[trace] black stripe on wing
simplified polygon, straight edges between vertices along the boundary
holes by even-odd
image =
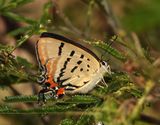
[[[59,56],[62,54],[62,48],[64,47],[64,43],[62,42],[59,47],[58,57]]]
[[[79,67],[77,66],[76,66],[71,69],[71,73],[72,73]]]
[[[65,72],[66,67],[67,69],[67,65],[70,61],[72,59],[68,57],[64,62],[63,66],[64,67],[60,69],[60,73],[58,77],[57,78],[57,83],[61,82],[60,81],[61,76],[62,77]]]
[[[73,49],[70,54],[71,58],[75,53],[75,51]]]
[[[63,88],[64,86],[65,90],[67,90],[72,91],[81,87],[88,83],[90,81],[84,81],[82,86],[73,85],[72,83],[69,83],[65,85],[62,85]]]

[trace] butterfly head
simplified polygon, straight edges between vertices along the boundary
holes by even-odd
[[[111,71],[110,66],[106,61],[102,61],[101,64],[102,69],[105,73],[108,72],[106,73],[111,74]]]

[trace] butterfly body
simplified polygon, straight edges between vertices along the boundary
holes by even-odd
[[[39,81],[45,90],[45,93],[48,89],[48,91],[52,91],[53,95],[59,97],[57,96],[62,95],[65,93],[86,93],[96,86],[95,85],[103,79],[103,77],[104,73],[108,72],[109,73],[110,72],[110,68],[108,64],[101,61],[92,51],[78,43],[59,35],[50,33],[43,33],[40,38],[36,45],[36,52],[37,58],[41,72],[41,78]]]

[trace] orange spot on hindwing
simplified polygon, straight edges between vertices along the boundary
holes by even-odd
[[[64,94],[65,89],[63,88],[59,88],[57,92],[57,96],[60,97],[61,95],[65,95]]]

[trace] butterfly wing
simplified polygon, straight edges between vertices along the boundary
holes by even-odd
[[[53,62],[52,66],[49,67],[52,72],[53,80],[62,86],[70,86],[75,87],[77,88],[82,86],[88,82],[92,79],[92,74],[96,73],[99,70],[100,66],[98,57],[91,51],[86,48],[83,46],[75,42],[61,36],[55,34],[45,33],[43,33],[39,41],[37,43],[37,56],[39,63],[40,67],[42,67],[50,60],[49,62]]]

